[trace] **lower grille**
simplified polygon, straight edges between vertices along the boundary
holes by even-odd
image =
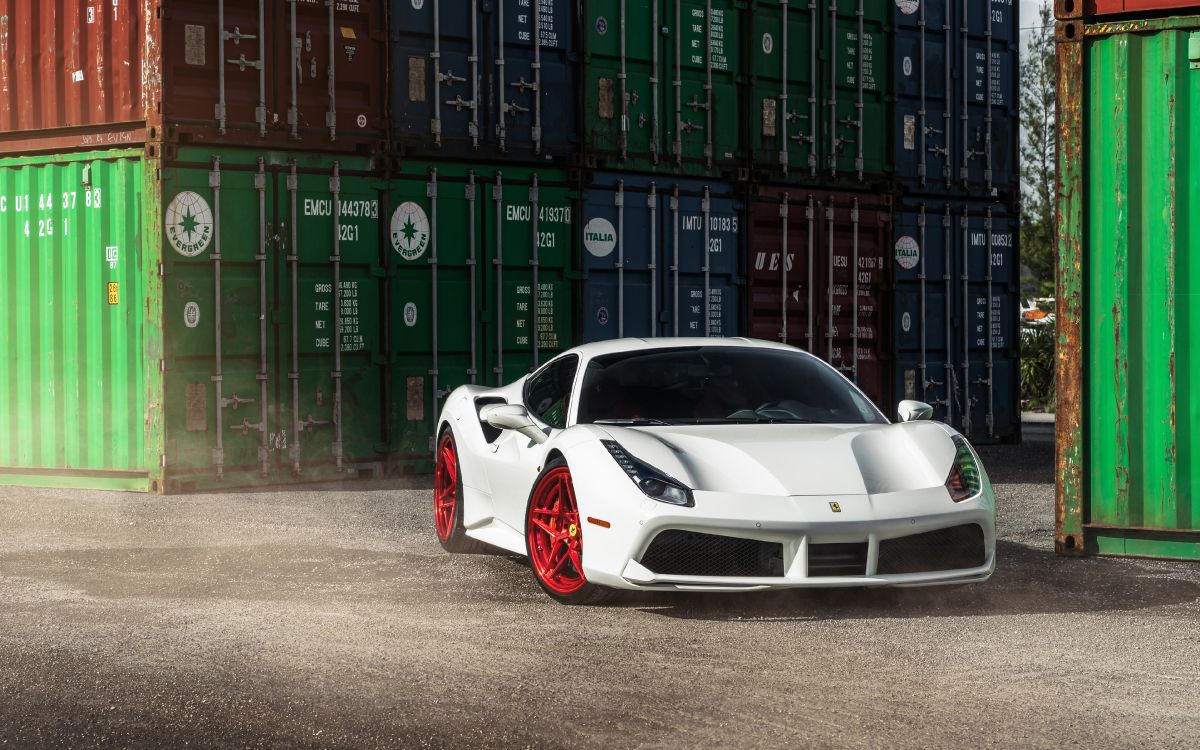
[[[639,563],[658,575],[702,576],[709,577],[783,577],[782,544],[678,530],[668,530],[658,533]]]
[[[865,576],[868,551],[868,543],[809,544],[808,569],[809,577]]]
[[[945,571],[980,567],[987,561],[983,528],[975,524],[969,524],[880,542],[878,573],[883,575]]]

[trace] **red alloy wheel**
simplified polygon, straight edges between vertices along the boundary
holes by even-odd
[[[435,508],[435,526],[440,542],[445,543],[450,541],[454,528],[458,506],[457,488],[458,484],[458,466],[456,450],[452,436],[447,432],[442,436],[438,446],[435,473]]]
[[[569,468],[560,465],[544,474],[532,495],[527,518],[527,535],[532,565],[539,580],[550,590],[561,595],[571,595],[588,584],[582,573],[582,531]]]

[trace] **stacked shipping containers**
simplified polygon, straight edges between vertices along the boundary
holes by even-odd
[[[826,358],[890,411],[899,397],[925,398],[976,440],[1017,436],[1015,321],[1015,8],[995,0],[989,13],[960,2],[831,3],[713,0],[422,0],[358,2],[221,0],[10,2],[0,9],[0,153],[1,278],[7,279],[0,328],[17,352],[0,374],[0,463],[9,480],[166,490],[337,477],[427,466],[440,400],[457,384],[509,382],[575,342],[624,336],[745,335],[788,341]]]
[[[1155,1],[1058,3],[1059,122],[1058,297],[1057,551],[1069,555],[1104,554],[1200,559],[1200,504],[1195,500],[1200,482],[1200,400],[1195,396],[1200,351],[1200,228],[1195,219],[1200,200],[1200,57],[1200,16],[1169,13],[1200,13],[1200,5]]]

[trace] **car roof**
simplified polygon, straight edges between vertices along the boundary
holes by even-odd
[[[793,352],[802,351],[780,343],[744,338],[673,337],[663,338],[627,338],[586,344],[569,350],[587,359],[604,355],[628,352],[698,346],[751,348],[784,350]]]

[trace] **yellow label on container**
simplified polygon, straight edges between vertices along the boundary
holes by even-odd
[[[119,304],[119,282],[110,282],[107,286],[107,297],[109,305],[115,305]]]
[[[353,40],[357,40],[356,33],[353,28],[349,27],[340,27],[341,34],[344,38]]]

